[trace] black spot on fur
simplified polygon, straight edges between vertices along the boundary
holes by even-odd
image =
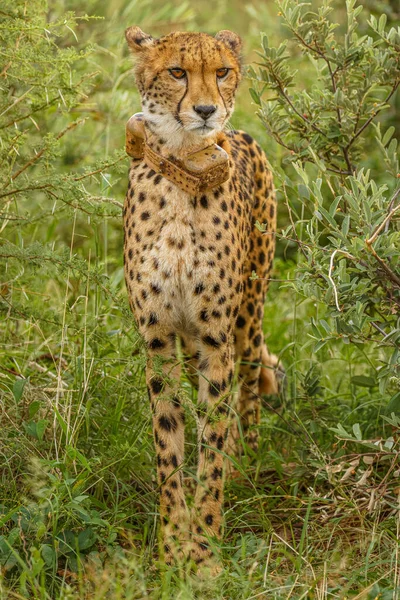
[[[207,209],[208,207],[208,201],[206,196],[204,195],[202,195],[200,199],[200,203],[203,208]]]
[[[148,344],[149,348],[154,350],[155,349],[161,349],[165,347],[166,343],[158,338],[153,338]]]
[[[195,293],[196,295],[200,295],[204,290],[205,288],[203,284],[204,283],[200,283],[196,285],[195,289]]]
[[[220,346],[220,341],[219,343],[216,339],[209,335],[202,337],[202,341],[206,344],[213,347],[214,348],[219,348]]]
[[[154,325],[158,324],[159,320],[156,314],[154,313],[150,313],[150,315],[148,323],[150,325]]]
[[[236,324],[237,327],[239,328],[243,328],[245,326],[246,322],[243,316],[240,315],[237,319]]]
[[[150,381],[150,385],[153,393],[155,394],[159,394],[161,391],[163,387],[163,383],[161,379],[159,378],[154,378]]]
[[[171,431],[175,432],[177,428],[177,422],[175,418],[173,416],[169,417],[163,415],[159,417],[158,421],[160,428],[164,430],[164,431],[171,432]]]

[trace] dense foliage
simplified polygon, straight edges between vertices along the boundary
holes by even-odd
[[[400,338],[399,126],[400,38],[396,1],[368,0],[363,8],[355,2],[278,0],[277,4],[220,0],[214,7],[206,0],[194,4],[156,0],[87,0],[3,0],[0,12],[0,343],[0,598],[212,598],[397,598],[400,580],[398,553],[399,518]],[[245,454],[240,477],[228,484],[223,552],[226,569],[217,581],[203,581],[156,569],[157,499],[150,417],[146,401],[142,346],[129,313],[123,279],[121,210],[128,162],[124,152],[124,123],[139,106],[122,31],[133,23],[156,35],[176,29],[237,30],[246,41],[248,69],[232,124],[251,132],[264,146],[274,171],[280,206],[277,258],[266,309],[265,330],[268,346],[282,357],[289,377],[286,398],[266,400],[261,427],[262,443],[257,461]],[[191,475],[196,430],[188,409],[189,437],[187,475]],[[181,383],[189,402],[195,392],[185,379]]]
[[[376,362],[363,366],[363,372],[353,378],[353,383],[373,388],[379,385],[380,394],[391,397],[389,407],[400,410],[399,370],[400,309],[400,232],[397,225],[400,189],[400,174],[395,127],[373,123],[383,111],[390,109],[390,100],[400,85],[400,28],[385,29],[386,15],[369,17],[369,32],[360,31],[357,19],[363,9],[353,0],[346,0],[347,24],[345,30],[337,34],[337,24],[330,20],[334,4],[326,1],[314,12],[307,3],[298,4],[286,0],[278,3],[281,15],[294,40],[315,68],[316,83],[304,90],[296,83],[286,40],[278,48],[270,47],[267,36],[263,37],[262,61],[257,72],[250,67],[250,73],[256,86],[250,92],[260,107],[259,116],[273,138],[289,152],[289,159],[296,172],[296,178],[286,171],[280,173],[281,190],[289,211],[290,222],[282,234],[283,238],[295,240],[300,250],[295,288],[304,295],[324,304],[328,309],[324,319],[312,319],[313,351],[317,352],[332,340],[338,339],[362,351],[363,345],[380,348]],[[364,134],[374,125],[374,140]],[[372,143],[380,154],[370,156]],[[267,89],[274,94],[264,99]]]

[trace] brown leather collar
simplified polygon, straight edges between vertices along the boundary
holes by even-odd
[[[163,156],[150,147],[146,142],[143,113],[137,113],[130,118],[126,127],[126,152],[133,158],[139,160],[143,159],[149,167],[189,194],[195,195],[220,185],[229,179],[230,173],[228,153],[218,145],[214,144],[197,152],[191,154],[183,161]]]

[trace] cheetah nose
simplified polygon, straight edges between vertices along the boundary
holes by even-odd
[[[213,105],[200,105],[196,106],[193,106],[194,111],[199,115],[205,120],[216,111],[217,107]]]

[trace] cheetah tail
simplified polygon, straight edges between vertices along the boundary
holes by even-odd
[[[285,373],[284,369],[277,356],[269,352],[267,347],[265,344],[262,349],[261,358],[262,366],[259,381],[259,395],[278,395],[280,392],[282,387],[282,383]]]

